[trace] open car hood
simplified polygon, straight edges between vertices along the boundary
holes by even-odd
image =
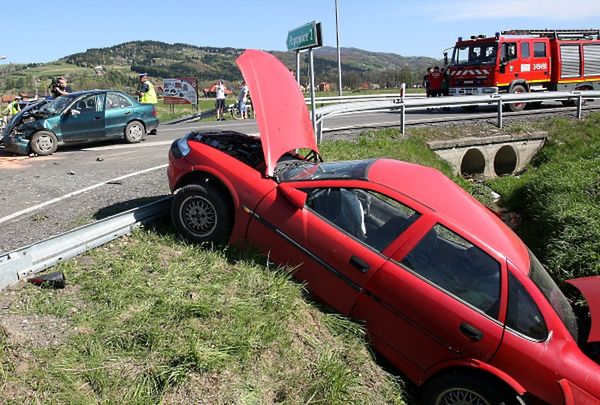
[[[590,332],[588,338],[588,343],[600,342],[600,276],[594,276],[590,277],[586,277],[568,280],[566,281],[577,288],[582,293],[588,304],[591,317],[591,323]]]
[[[262,51],[254,50],[246,50],[236,61],[249,88],[262,143],[266,166],[266,175],[272,178],[276,162],[286,153],[297,148],[307,148],[319,153],[314,133],[303,96],[298,85],[287,67],[273,55]]]

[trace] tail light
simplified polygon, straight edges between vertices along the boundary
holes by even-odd
[[[152,116],[155,117],[157,116],[157,112],[155,107],[153,106],[152,112]]]

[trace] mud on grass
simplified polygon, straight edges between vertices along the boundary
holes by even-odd
[[[131,237],[121,239],[78,258],[61,264],[52,270],[65,272],[68,287],[63,290],[42,289],[25,283],[0,296],[0,385],[5,403],[49,403],[208,404],[295,404],[316,403],[339,404],[402,404],[402,386],[373,361],[360,325],[321,309],[306,299],[302,286],[291,280],[287,270],[266,266],[257,259],[228,249],[211,251],[182,243],[169,234],[163,235],[153,231],[138,231]],[[23,337],[23,324],[30,329]]]

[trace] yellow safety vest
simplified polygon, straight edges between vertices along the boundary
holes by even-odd
[[[10,115],[16,115],[19,111],[20,113],[20,108],[19,104],[16,100],[9,104],[10,111]]]
[[[158,101],[156,92],[152,84],[149,80],[144,83],[147,83],[149,87],[147,92],[141,94],[140,101],[142,103],[156,104]]]

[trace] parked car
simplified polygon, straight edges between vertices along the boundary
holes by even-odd
[[[3,139],[6,151],[21,154],[35,153],[39,155],[49,155],[55,152],[59,146],[101,141],[116,138],[122,138],[131,143],[140,142],[148,132],[156,130],[159,124],[155,107],[150,104],[141,104],[122,92],[110,90],[94,90],[73,93],[50,101],[42,101],[22,111],[13,118],[3,131]]]
[[[260,138],[236,132],[193,132],[173,142],[169,154],[168,180],[174,196],[170,213],[175,227],[188,241],[256,246],[277,263],[289,265],[315,296],[341,313],[365,321],[372,345],[422,390],[422,403],[429,405],[546,403],[557,404],[600,404],[600,323],[585,316],[578,319],[565,296],[524,243],[495,215],[437,170],[410,163],[387,159],[322,162],[302,95],[288,69],[273,56],[259,51],[247,50],[236,60],[253,95]],[[584,293],[592,315],[598,316],[600,277],[572,280]],[[294,150],[310,150],[304,157]],[[286,103],[281,103],[280,94],[286,94]]]

